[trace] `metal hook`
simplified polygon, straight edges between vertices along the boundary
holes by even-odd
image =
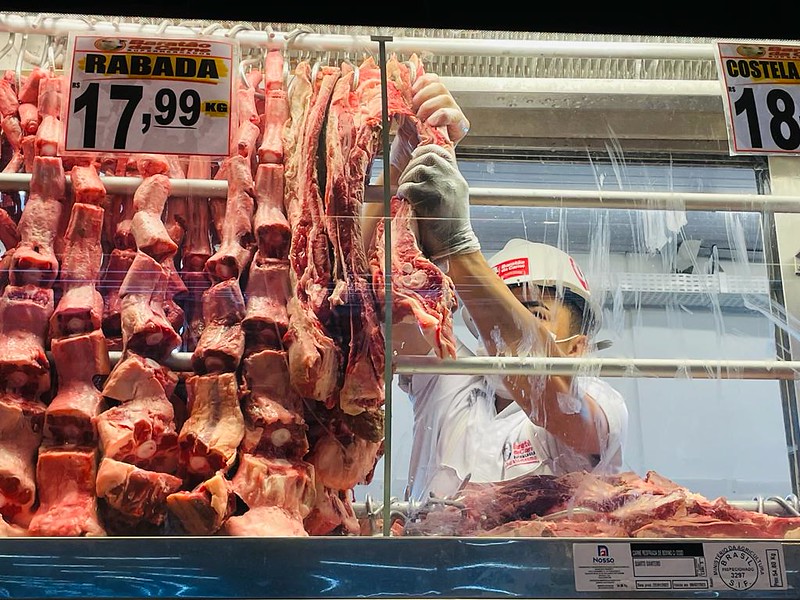
[[[169,19],[163,19],[160,23],[158,28],[156,32],[156,35],[163,35],[165,32],[168,26],[170,26],[174,25],[173,21]]]
[[[18,54],[15,66],[15,78],[17,92],[21,89],[22,71],[22,65],[28,38],[28,34],[24,33],[22,36],[20,50],[19,54]]]
[[[201,31],[201,35],[205,36],[209,36],[215,31],[222,28],[221,23],[214,22],[206,27]]]
[[[8,39],[5,46],[0,50],[0,58],[2,58],[14,47],[16,39],[16,32],[9,32]]]
[[[245,30],[254,30],[254,28],[251,24],[247,23],[238,23],[229,30],[226,35],[229,37],[234,38],[240,31]]]

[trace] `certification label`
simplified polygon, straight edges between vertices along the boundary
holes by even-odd
[[[576,591],[624,591],[628,592],[662,590],[777,590],[786,589],[785,563],[781,543],[777,542],[719,543],[715,542],[573,543],[573,555]]]

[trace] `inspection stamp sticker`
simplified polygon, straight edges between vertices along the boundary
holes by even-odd
[[[783,551],[780,542],[731,542],[727,543],[711,542],[685,542],[573,543],[573,556],[576,591],[623,591],[628,592],[662,590],[731,590],[738,591],[787,589]]]

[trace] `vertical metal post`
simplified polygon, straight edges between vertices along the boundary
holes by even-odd
[[[392,41],[392,36],[374,35],[370,39],[379,43],[379,63],[381,78],[382,129],[383,186],[384,263],[384,331],[385,343],[384,347],[385,357],[384,379],[385,393],[384,416],[384,474],[383,497],[383,536],[389,536],[391,528],[391,498],[392,476],[391,462],[392,452],[391,444],[392,434],[392,381],[393,377],[392,328],[392,284],[391,269],[392,247],[391,222],[391,194],[389,169],[390,161],[390,149],[387,78],[386,67],[386,42]]]
[[[796,258],[800,250],[800,237],[796,234],[800,229],[800,214],[776,213],[768,221],[772,226],[773,236],[765,227],[765,252],[771,285],[770,294],[772,300],[785,308],[787,319],[800,319],[800,277],[797,272]],[[780,381],[781,395],[792,489],[794,494],[800,495],[800,408],[798,404],[797,383],[793,381]],[[788,157],[769,157],[771,193],[786,195],[800,195],[800,187],[797,182],[800,171],[800,160]],[[776,342],[779,359],[793,360],[800,355],[800,348],[794,336],[790,336],[785,329],[776,328]],[[788,328],[792,324],[786,323],[784,327]]]

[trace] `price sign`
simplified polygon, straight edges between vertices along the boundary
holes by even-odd
[[[68,152],[154,153],[189,155],[226,156],[230,154],[232,115],[233,81],[237,66],[238,47],[229,39],[203,38],[193,39],[165,37],[115,37],[72,34],[70,38],[69,101],[64,103],[66,130],[63,151]]]
[[[717,63],[719,75],[724,87],[724,99],[731,154],[800,154],[800,46],[776,44],[732,43],[717,43]]]

